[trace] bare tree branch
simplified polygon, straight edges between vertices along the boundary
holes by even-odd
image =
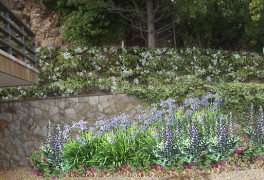
[[[139,31],[141,32],[141,35],[145,42],[147,42],[146,38],[144,36],[143,31]]]
[[[160,1],[161,0],[158,0],[158,2],[155,10],[154,11],[154,17],[156,13],[160,6],[159,7]]]
[[[125,21],[121,21],[124,23],[134,28],[144,32],[148,32],[146,31],[148,30],[141,28],[141,26],[136,25],[132,19],[122,15],[123,14],[120,14],[122,17],[130,21],[131,24],[130,24]]]
[[[167,35],[161,38],[157,38],[157,41],[161,41],[168,38],[168,37],[172,36],[172,33],[168,33]]]
[[[163,32],[173,27],[169,27],[173,24],[171,23],[170,23],[166,25],[161,28],[156,30],[157,35],[158,34]]]
[[[147,22],[147,20],[146,16],[143,15],[148,13],[145,12],[143,11],[140,11],[138,7],[134,1],[134,0],[133,1],[133,3],[136,10],[137,15],[145,22]]]
[[[172,11],[169,13],[165,11],[158,17],[154,19],[156,19],[155,22],[156,23],[161,20],[165,19],[170,16],[174,14],[174,12]]]

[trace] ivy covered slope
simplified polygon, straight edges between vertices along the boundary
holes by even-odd
[[[218,50],[189,48],[177,50],[165,48],[149,50],[135,47],[126,49],[117,47],[93,48],[76,48],[68,49],[48,47],[38,49],[38,66],[40,71],[39,82],[39,86],[32,86],[0,89],[0,97],[1,101],[6,101],[24,98],[39,98],[55,96],[64,96],[102,92],[125,92],[129,94],[133,94],[152,103],[158,103],[160,99],[175,98],[180,105],[186,98],[188,94],[193,94],[200,98],[212,89],[216,92],[218,92],[222,100],[222,109],[227,112],[231,110],[235,113],[238,121],[243,121],[246,116],[247,109],[252,102],[256,108],[264,103],[264,87],[260,84],[246,83],[252,81],[260,83],[264,81],[263,59],[262,55],[254,53],[222,51]]]

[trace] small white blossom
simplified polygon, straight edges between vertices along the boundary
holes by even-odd
[[[81,53],[82,51],[83,50],[79,47],[77,47],[77,48],[73,50],[77,53]]]
[[[63,54],[64,58],[65,59],[67,59],[65,60],[72,58],[71,54],[68,52],[66,52]]]
[[[238,54],[234,54],[234,56],[236,59],[240,58],[240,55]]]
[[[41,47],[36,47],[35,51],[38,52],[40,51]]]
[[[137,65],[136,70],[139,70],[140,69],[139,65]]]
[[[133,82],[135,84],[139,84],[139,81],[136,77]]]

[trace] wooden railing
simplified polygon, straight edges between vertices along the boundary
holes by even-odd
[[[14,55],[19,59],[28,64],[32,64],[35,68],[37,68],[36,63],[35,42],[35,34],[20,20],[4,5],[3,5],[0,0],[0,48],[5,51],[9,54],[14,56]]]

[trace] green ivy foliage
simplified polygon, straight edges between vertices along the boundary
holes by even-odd
[[[160,99],[174,98],[181,104],[186,98],[188,94],[192,94],[197,97],[202,97],[207,92],[212,89],[220,94],[222,100],[222,109],[227,112],[231,110],[235,113],[239,121],[244,121],[250,104],[252,103],[257,107],[263,104],[264,100],[263,93],[264,89],[262,85],[257,85],[253,83],[247,83],[253,81],[259,83],[263,82],[264,78],[263,62],[263,56],[256,53],[221,51],[223,50],[203,49],[190,48],[174,50],[169,48],[155,49],[147,50],[149,49],[135,47],[131,48],[111,47],[70,48],[70,49],[48,47],[46,48],[37,48],[37,54],[39,73],[39,84],[35,86],[30,86],[6,88],[0,88],[0,97],[1,101],[8,101],[20,99],[35,98],[42,98],[56,96],[65,96],[103,92],[107,93],[112,92],[124,92],[138,96],[150,103],[159,103]]]
[[[16,98],[56,96],[85,93],[91,93],[91,87],[99,86],[102,89],[120,92],[133,86],[156,86],[168,84],[176,84],[181,76],[185,76],[189,79],[193,75],[207,83],[242,82],[256,81],[260,82],[264,80],[263,63],[263,56],[257,53],[235,52],[207,49],[203,49],[189,48],[176,50],[167,48],[149,50],[145,48],[139,48],[135,47],[131,48],[110,47],[100,48],[93,47],[89,48],[78,48],[64,49],[50,47],[46,48],[40,48],[38,55],[38,66],[40,71],[39,80],[39,85],[35,86],[12,88],[2,88],[0,94],[3,99],[11,99]],[[188,87],[193,88],[191,82]],[[199,81],[194,81],[193,83],[199,83]],[[96,74],[99,73],[100,77]]]

